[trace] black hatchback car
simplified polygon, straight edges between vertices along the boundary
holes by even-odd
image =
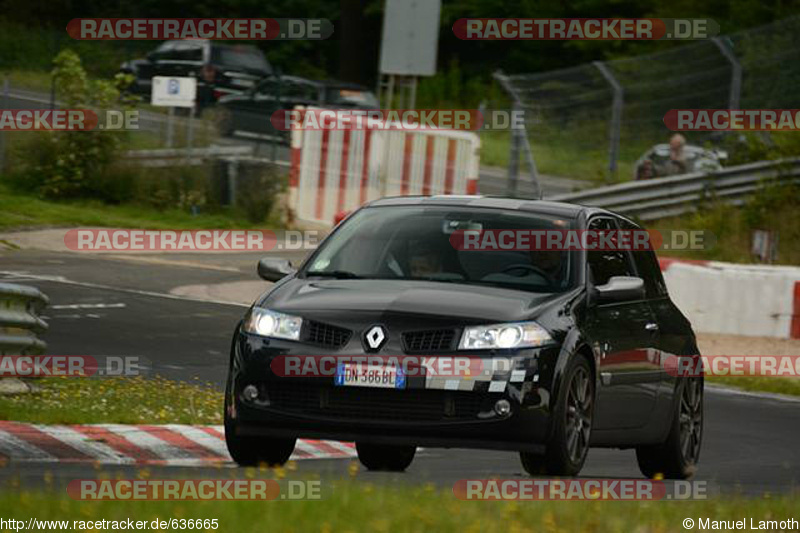
[[[132,92],[147,96],[151,94],[152,76],[196,77],[198,81],[197,96],[198,107],[202,108],[216,102],[219,98],[231,94],[237,94],[253,88],[262,78],[272,75],[273,70],[263,53],[256,46],[239,44],[229,45],[201,39],[165,41],[143,59],[137,59],[125,62],[120,66],[120,71],[134,76],[134,81],[131,87]]]
[[[274,113],[279,110],[290,110],[298,106],[310,106],[343,109],[376,109],[380,106],[374,94],[364,86],[350,83],[329,80],[321,81],[286,75],[264,78],[251,89],[239,94],[231,94],[220,99],[218,103],[222,110],[219,125],[221,135],[230,136],[236,134],[254,136],[288,143],[289,132],[275,129],[271,120]]]
[[[485,249],[475,250],[454,245],[453,235],[461,231],[595,230],[599,232],[640,229],[631,220],[605,210],[551,202],[474,197],[441,196],[389,198],[369,203],[345,219],[295,271],[286,260],[271,258],[259,262],[260,277],[277,282],[253,304],[233,335],[224,416],[227,447],[238,464],[283,463],[291,456],[297,437],[354,441],[360,461],[369,469],[401,471],[410,466],[418,446],[518,450],[525,470],[532,474],[577,475],[591,447],[635,448],[641,471],[649,477],[686,478],[694,473],[700,452],[703,424],[703,378],[668,371],[667,360],[700,357],[690,323],[669,299],[654,251]],[[467,357],[480,371],[440,375],[427,366],[413,376],[395,362],[416,355],[433,358]],[[335,358],[330,372],[288,374],[283,363],[296,356],[307,362]]]

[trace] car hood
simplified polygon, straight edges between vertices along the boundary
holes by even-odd
[[[259,300],[256,305],[306,317],[331,317],[344,312],[363,316],[370,320],[380,320],[392,315],[412,315],[477,323],[518,321],[530,319],[545,309],[557,305],[567,297],[564,293],[534,293],[494,287],[423,281],[397,280],[327,280],[295,278],[281,283]]]

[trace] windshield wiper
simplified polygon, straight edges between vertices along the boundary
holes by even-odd
[[[338,279],[363,279],[363,277],[359,275],[349,271],[339,270],[334,270],[330,271],[306,271],[305,276],[326,277]]]

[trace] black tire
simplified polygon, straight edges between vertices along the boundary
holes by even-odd
[[[576,476],[584,465],[589,446],[594,407],[594,380],[589,363],[584,357],[579,355],[572,358],[565,371],[564,378],[553,410],[550,434],[544,454],[520,452],[520,456],[523,467],[530,475]]]
[[[661,444],[637,447],[636,452],[638,464],[642,473],[649,478],[653,478],[660,474],[666,479],[689,479],[696,473],[702,443],[703,425],[703,377],[689,377],[681,379],[678,388],[670,431],[666,440]]]
[[[225,439],[228,451],[235,462],[241,466],[258,466],[264,464],[271,466],[281,466],[287,462],[294,450],[296,443],[296,438],[288,438],[284,439],[236,435],[236,422],[230,418],[230,407],[233,400],[231,392],[232,383],[229,377],[226,387],[224,406],[224,421]]]
[[[363,466],[372,471],[387,471],[400,472],[404,471],[409,467],[413,460],[416,452],[416,446],[406,446],[386,445],[356,442],[356,448],[359,460]]]

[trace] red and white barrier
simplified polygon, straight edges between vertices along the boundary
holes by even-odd
[[[387,196],[454,194],[476,194],[479,165],[479,138],[474,132],[436,129],[404,130],[398,125],[390,124],[387,128],[356,130],[325,130],[297,129],[292,131],[289,205],[294,222],[332,227],[337,214],[355,209],[367,201]]]
[[[694,329],[699,332],[783,338],[800,338],[800,268],[782,266],[746,265],[707,261],[693,261],[666,259],[659,260],[671,298],[692,323]]]

